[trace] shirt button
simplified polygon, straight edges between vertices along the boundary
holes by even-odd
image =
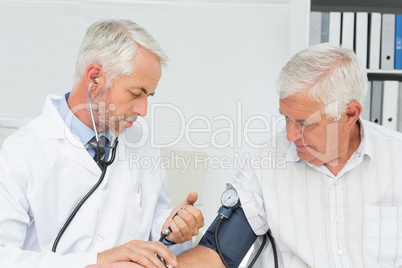
[[[339,220],[339,216],[337,214],[334,219],[336,220],[334,221],[338,221]]]
[[[337,185],[338,183],[338,181],[336,181],[335,180],[334,185]]]
[[[340,248],[337,252],[337,253],[339,256],[343,254],[343,252]]]
[[[97,240],[100,241],[104,241],[105,238],[102,234],[98,234],[97,236]]]
[[[107,191],[109,189],[109,185],[110,184],[106,183],[103,189],[105,191]]]

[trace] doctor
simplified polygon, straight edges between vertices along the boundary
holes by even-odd
[[[147,98],[154,94],[161,76],[161,65],[166,65],[167,57],[153,38],[145,29],[130,21],[102,21],[90,26],[81,45],[76,66],[74,86],[73,90],[64,96],[50,96],[46,99],[42,114],[6,140],[0,153],[0,267],[84,267],[90,264],[98,264],[91,267],[129,267],[166,267],[156,256],[156,253],[172,266],[177,266],[176,258],[168,246],[186,248],[178,244],[190,240],[203,225],[202,212],[193,206],[197,199],[197,193],[190,193],[185,201],[172,211],[165,172],[161,167],[156,170],[129,164],[130,155],[135,153],[151,160],[160,157],[159,151],[138,140],[147,140],[139,127],[133,125],[138,116],[145,116],[147,111]],[[170,227],[171,232],[162,242],[158,242],[161,232]],[[105,169],[105,160],[115,161]]]

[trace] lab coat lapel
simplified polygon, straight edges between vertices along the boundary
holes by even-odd
[[[65,157],[70,159],[89,170],[95,174],[100,175],[101,171],[99,167],[86,150],[81,142],[77,137],[73,135],[62,119],[57,109],[62,97],[56,96],[48,96],[46,100],[44,105],[43,112],[47,122],[47,133],[49,138],[60,139],[64,139],[65,153]]]
[[[99,167],[81,143],[81,146],[77,146],[73,144],[71,144],[69,140],[65,138],[66,157],[70,159],[85,168],[89,170],[93,173],[99,175],[101,174],[101,170]]]

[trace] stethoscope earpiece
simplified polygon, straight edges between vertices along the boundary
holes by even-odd
[[[89,107],[92,122],[94,130],[96,140],[97,144],[99,141],[99,137],[96,128],[95,120],[94,119],[92,106],[91,95],[91,87],[93,83],[97,84],[98,80],[98,78],[95,78],[89,85],[88,89]]]

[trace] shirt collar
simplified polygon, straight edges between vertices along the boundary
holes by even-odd
[[[355,153],[368,156],[370,161],[373,154],[372,149],[373,148],[371,143],[370,134],[368,130],[365,126],[367,123],[365,123],[363,119],[362,121],[359,117],[358,121],[360,124],[360,134],[361,138],[360,143]],[[292,142],[290,145],[286,155],[286,161],[291,162],[296,162],[300,160],[300,159],[297,155],[297,150],[295,144]]]
[[[66,125],[72,133],[80,140],[83,145],[87,144],[94,136],[95,134],[93,130],[82,122],[81,120],[74,115],[68,106],[67,101],[71,93],[66,93],[64,99],[63,97],[58,107],[59,113]],[[105,135],[111,142],[112,136],[104,131],[97,134],[100,136]]]
[[[373,148],[372,133],[370,133],[370,129],[367,126],[367,121],[363,120],[364,119],[359,118],[360,128],[361,141],[359,146],[356,152],[362,155],[366,155],[370,158],[368,159],[371,160],[373,155]]]

